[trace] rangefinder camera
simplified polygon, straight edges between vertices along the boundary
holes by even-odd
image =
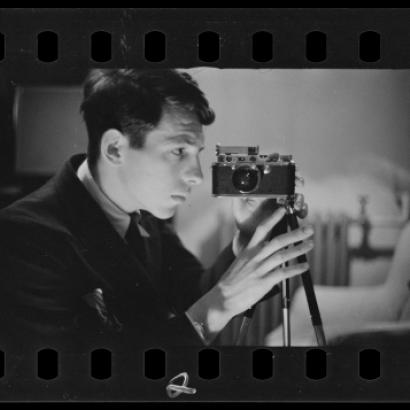
[[[279,200],[286,199],[295,194],[295,164],[292,159],[292,155],[281,155],[277,153],[266,155],[259,154],[259,146],[226,146],[216,145],[216,161],[212,163],[212,194],[215,196],[257,196],[272,197]]]

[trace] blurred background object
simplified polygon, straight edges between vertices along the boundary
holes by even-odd
[[[410,70],[225,70],[198,68],[190,70],[204,90],[216,112],[216,121],[206,131],[206,149],[203,154],[204,182],[179,210],[176,220],[176,227],[184,243],[207,267],[212,263],[216,255],[230,240],[234,231],[229,198],[216,199],[209,196],[211,185],[210,165],[214,158],[215,144],[234,145],[259,145],[261,153],[279,152],[293,154],[300,174],[305,180],[304,186],[299,188],[309,206],[309,217],[300,224],[313,223],[315,230],[315,250],[309,255],[314,283],[318,285],[360,287],[377,285],[384,282],[400,231],[409,217],[410,161]],[[279,297],[259,304],[248,334],[247,345],[264,345],[264,336],[280,324],[281,317]],[[218,341],[222,344],[233,344],[239,329],[240,318],[234,318],[221,335]],[[300,286],[299,278],[291,281],[292,293]]]
[[[234,145],[259,145],[261,153],[276,152],[293,155],[305,185],[299,189],[309,206],[309,216],[300,223],[313,223],[315,230],[315,248],[309,257],[314,281],[317,285],[360,287],[380,284],[385,280],[394,247],[401,229],[409,218],[410,164],[410,70],[269,69],[257,70],[198,68],[188,70],[198,82],[216,113],[216,122],[205,129],[206,148],[202,155],[204,182],[179,209],[174,221],[177,230],[186,247],[196,255],[206,267],[212,264],[220,250],[229,243],[234,232],[230,200],[212,198],[210,167],[215,155],[215,144]],[[39,78],[34,81],[11,77],[0,70],[0,138],[2,145],[0,156],[0,207],[5,206],[41,185],[60,168],[70,155],[85,151],[87,142],[85,128],[79,113],[84,73],[66,73],[56,78]],[[280,324],[279,302],[278,298],[261,303],[257,310],[247,338],[247,344],[263,344],[264,336]],[[234,319],[220,335],[219,344],[231,344],[235,340],[239,319]],[[300,285],[296,278],[292,283],[292,292]]]

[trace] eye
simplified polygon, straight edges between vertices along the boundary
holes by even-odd
[[[172,154],[176,155],[176,156],[180,157],[184,156],[186,150],[185,149],[185,148],[180,147],[182,148],[177,148],[173,150],[172,149]]]

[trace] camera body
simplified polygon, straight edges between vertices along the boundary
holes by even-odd
[[[278,199],[285,199],[295,194],[295,165],[291,155],[280,155],[277,153],[266,155],[259,154],[259,146],[224,146],[216,145],[216,160],[212,165],[212,192],[214,196],[257,196],[270,197]]]

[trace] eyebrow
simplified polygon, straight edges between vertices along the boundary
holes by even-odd
[[[167,137],[165,138],[165,142],[182,143],[186,143],[190,145],[197,146],[196,140],[190,136],[186,134],[179,134],[181,135],[176,135]],[[202,145],[201,145],[199,150],[202,151],[205,147]]]

